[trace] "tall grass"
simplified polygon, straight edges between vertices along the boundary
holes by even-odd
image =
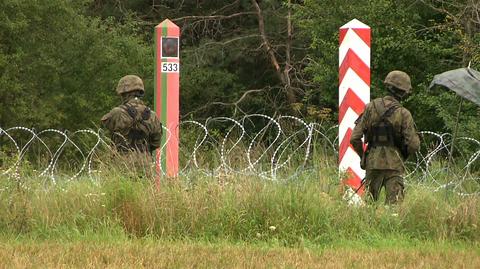
[[[82,237],[88,235],[111,237],[151,237],[159,239],[256,242],[261,241],[275,241],[288,247],[306,241],[316,244],[326,244],[339,240],[373,240],[386,237],[407,238],[415,240],[464,240],[477,243],[480,239],[480,197],[458,197],[453,195],[447,200],[443,193],[435,193],[421,186],[410,186],[405,200],[401,205],[389,208],[380,203],[359,207],[351,207],[341,198],[336,178],[321,181],[313,174],[306,174],[302,177],[286,182],[267,181],[261,178],[240,176],[220,178],[214,178],[192,173],[188,179],[164,179],[158,190],[150,179],[123,175],[122,171],[113,169],[96,180],[82,178],[69,182],[58,181],[57,185],[46,185],[36,178],[27,178],[21,185],[10,179],[2,178],[0,182],[0,232],[5,236],[15,236],[50,239]]]

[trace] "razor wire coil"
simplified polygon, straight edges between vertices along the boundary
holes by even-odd
[[[316,122],[309,123],[302,119],[294,116],[281,116],[273,117],[261,114],[251,114],[238,119],[227,117],[207,118],[204,123],[192,120],[181,121],[174,131],[163,126],[165,138],[159,149],[164,151],[174,132],[178,132],[182,128],[189,131],[190,141],[194,136],[194,143],[180,143],[181,165],[179,175],[188,177],[193,170],[209,176],[242,175],[254,175],[268,180],[289,179],[301,176],[303,171],[315,169],[314,154],[321,150],[324,158],[336,158],[338,154],[338,126],[324,126]],[[114,151],[109,140],[101,130],[84,129],[71,132],[54,129],[39,130],[18,126],[5,129],[0,127],[0,153],[8,147],[10,154],[11,163],[1,162],[0,175],[19,178],[23,167],[27,167],[27,156],[35,151],[33,144],[38,144],[49,161],[42,167],[35,167],[41,172],[37,175],[56,183],[61,170],[60,166],[66,161],[62,159],[68,146],[72,148],[75,156],[80,159],[71,175],[66,177],[67,181],[78,179],[83,174],[94,179],[95,166],[103,151]],[[471,154],[462,158],[457,156],[453,161],[457,169],[453,175],[449,170],[450,164],[447,158],[450,153],[452,134],[420,131],[419,135],[423,137],[422,141],[429,141],[430,145],[422,145],[422,150],[416,153],[415,160],[406,162],[406,184],[417,182],[428,185],[435,191],[448,188],[462,195],[480,194],[480,174],[478,170],[480,154],[480,141],[470,137],[460,137],[456,139],[469,145]],[[87,135],[90,145],[76,140],[76,136]],[[52,146],[52,135],[61,140]],[[157,163],[161,175],[166,175],[163,167]],[[158,161],[162,162],[164,157],[161,153]],[[445,180],[445,175],[452,177]]]

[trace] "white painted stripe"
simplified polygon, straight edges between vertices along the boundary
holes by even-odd
[[[353,19],[341,27],[340,29],[351,28],[365,28],[369,29],[371,28],[367,25],[356,19]]]
[[[348,108],[342,121],[339,125],[339,146],[342,141],[346,133],[349,128],[353,129],[355,127],[355,123],[356,119],[360,116],[353,110],[354,109]]]
[[[361,168],[360,165],[361,161],[361,157],[360,156],[354,161],[352,161],[351,166],[350,166],[354,173],[355,172],[362,180],[365,177],[366,173],[366,171]],[[353,152],[354,152],[351,148],[350,150]],[[358,154],[357,155],[358,157]]]
[[[345,153],[345,154],[340,162],[339,167],[340,171],[345,171],[349,168],[351,168],[360,178],[364,178],[366,173],[365,170],[361,169],[360,166],[361,157],[352,149],[349,147]]]
[[[340,45],[339,50],[339,64],[341,65],[349,49],[355,52],[364,63],[370,68],[370,48],[357,34],[354,30],[350,29],[347,32],[345,37]]]
[[[370,101],[370,88],[350,67],[346,72],[346,73],[339,87],[339,104],[341,104],[349,88],[353,90],[362,101],[366,104]]]
[[[356,152],[349,147],[346,151],[341,161],[340,162],[339,167],[341,171],[345,171],[347,169],[351,167],[353,167],[354,163],[360,163],[361,158],[360,157]]]

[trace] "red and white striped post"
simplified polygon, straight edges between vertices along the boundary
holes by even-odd
[[[179,77],[180,67],[179,48],[180,28],[168,19],[166,19],[155,27],[155,56],[156,60],[155,69],[155,110],[164,127],[168,129],[170,133],[164,131],[162,138],[162,145],[166,145],[161,150],[157,150],[156,155],[157,173],[159,176],[162,170],[168,177],[174,177],[178,175],[179,129]],[[159,186],[159,177],[157,177],[157,186]]]
[[[355,152],[350,144],[350,138],[355,125],[355,121],[363,111],[367,103],[370,102],[370,63],[371,31],[370,27],[355,19],[340,27],[339,50],[339,168],[340,172],[346,172],[349,174],[344,183],[354,188],[358,188],[365,175],[365,171],[360,168],[360,156]]]

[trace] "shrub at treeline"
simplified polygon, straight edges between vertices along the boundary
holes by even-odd
[[[152,104],[153,94],[154,53],[152,35],[154,26],[166,18],[173,19],[182,29],[181,116],[189,118],[200,119],[218,115],[227,116],[258,112],[268,114],[296,114],[311,120],[335,122],[338,96],[338,28],[355,17],[372,27],[372,98],[382,94],[382,80],[389,71],[395,69],[403,70],[411,75],[415,92],[405,104],[411,109],[420,130],[452,131],[459,99],[443,90],[428,91],[427,87],[434,74],[468,65],[471,60],[471,66],[478,69],[480,65],[480,45],[479,23],[475,16],[480,11],[473,1],[439,0],[409,1],[380,0],[376,1],[334,1],[300,0],[176,1],[172,0],[154,1],[131,0],[127,1],[88,0],[80,1],[54,0],[2,0],[0,4],[0,99],[3,104],[0,109],[0,127],[23,126],[41,128],[49,127],[71,129],[98,127],[99,117],[119,101],[113,92],[118,79],[125,74],[134,73],[144,78],[148,89],[147,100]],[[473,104],[466,102],[461,118],[460,135],[479,136],[478,110]],[[292,22],[290,39],[288,33],[288,20]],[[260,31],[259,20],[264,22],[264,31]],[[210,105],[212,101],[221,102],[226,105]],[[273,63],[272,55],[278,63],[278,71]],[[264,44],[263,33],[269,44]]]
[[[0,231],[4,237],[18,237],[44,239],[70,239],[101,235],[111,238],[128,236],[144,238],[205,240],[212,241],[275,241],[289,246],[305,242],[317,244],[328,244],[340,240],[375,241],[384,238],[396,238],[402,240],[456,240],[479,243],[480,203],[478,196],[458,197],[452,194],[446,200],[443,192],[433,193],[422,187],[412,185],[408,190],[407,199],[397,208],[386,208],[380,204],[357,208],[348,206],[336,189],[327,193],[327,188],[316,180],[299,179],[288,183],[273,182],[255,178],[234,177],[221,180],[191,175],[190,182],[180,179],[162,183],[159,191],[144,180],[135,180],[123,178],[118,174],[113,173],[113,179],[95,183],[90,180],[81,180],[47,188],[35,177],[26,182],[27,188],[16,188],[14,182],[2,180],[0,199]],[[338,183],[331,182],[332,186]]]

